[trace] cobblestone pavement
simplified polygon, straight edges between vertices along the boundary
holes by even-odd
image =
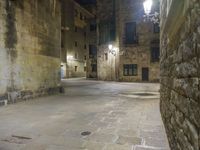
[[[65,92],[64,94],[36,99],[11,105],[4,107],[0,107],[0,150],[169,150],[164,129],[159,110],[159,96],[158,92],[159,88],[159,84],[131,83],[104,82],[98,81],[93,81],[81,79],[74,79],[72,80],[64,80]]]

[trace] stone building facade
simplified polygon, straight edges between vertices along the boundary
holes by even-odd
[[[62,13],[62,43],[61,41],[62,49],[61,54],[62,62],[61,66],[62,78],[82,77],[86,77],[87,72],[89,64],[89,52],[90,46],[96,38],[95,38],[91,35],[90,28],[90,22],[94,19],[94,15],[87,10],[76,2],[72,0],[63,0]]]
[[[139,0],[102,0],[104,1],[97,0],[97,8],[98,36],[98,78],[102,80],[106,80],[127,81],[131,82],[134,81],[148,81],[155,82],[159,81],[159,26],[149,21],[144,22],[144,17],[143,19],[144,12],[143,5],[143,1]],[[159,11],[159,1],[155,0],[154,10]],[[108,49],[109,45],[112,45],[113,49]]]
[[[14,0],[1,0],[0,3],[0,103],[7,103],[7,99],[9,103],[17,102],[17,100],[26,99],[54,92],[59,90],[60,78],[60,30],[61,26],[60,7],[60,2],[57,0],[28,1],[22,0],[12,1]]]
[[[161,112],[166,129],[170,145],[172,150],[200,150],[200,16],[200,0],[162,0],[160,5],[161,11],[161,105]]]

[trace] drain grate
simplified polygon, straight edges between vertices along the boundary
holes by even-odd
[[[82,137],[83,136],[87,136],[91,134],[91,132],[89,131],[83,131],[85,132],[81,132]]]

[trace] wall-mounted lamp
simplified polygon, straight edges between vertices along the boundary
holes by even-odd
[[[108,48],[110,49],[108,50],[112,50],[113,46],[112,44],[109,44]]]
[[[151,13],[152,5],[153,5],[153,1],[151,0],[145,0],[143,3],[144,10],[145,14],[144,17],[144,21],[148,21],[149,20],[156,24],[157,22],[159,25],[160,21],[160,14],[157,12],[155,12]]]
[[[67,60],[72,60],[74,57],[72,55],[68,55],[70,56],[67,56]]]
[[[109,53],[110,53],[115,56],[116,56],[117,50],[118,50],[115,46],[114,48],[112,44],[109,44],[108,49],[109,49]]]
[[[146,15],[150,14],[151,13],[152,1],[153,0],[145,0],[143,4],[144,8],[144,11]]]

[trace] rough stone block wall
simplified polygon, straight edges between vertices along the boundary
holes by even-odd
[[[120,8],[118,13],[119,15],[119,37],[120,49],[120,53],[119,80],[122,81],[130,81],[128,82],[137,81],[142,81],[142,68],[148,68],[149,70],[149,81],[154,82],[158,82],[160,77],[159,66],[159,61],[155,62],[151,62],[151,43],[154,39],[155,40],[159,41],[159,33],[154,33],[154,26],[152,22],[148,21],[144,22],[144,18],[143,17],[144,13],[143,6],[143,1],[139,0],[128,0],[124,1],[120,1]],[[136,22],[136,30],[138,37],[138,43],[136,44],[131,44],[127,45],[124,43],[125,37],[125,24],[129,22]],[[138,68],[138,74],[135,76],[124,76],[123,73],[123,65],[125,64],[137,64]],[[159,1],[155,0],[153,2],[155,8],[159,7],[158,2]],[[159,43],[155,46],[159,47]]]
[[[157,47],[159,47],[159,33],[154,33],[153,27],[154,27],[152,22],[145,22],[143,17],[144,13],[143,6],[143,1],[139,0],[98,0],[97,3],[97,18],[99,25],[106,23],[114,17],[116,23],[115,27],[116,33],[116,37],[115,41],[111,41],[104,44],[99,43],[98,50],[98,58],[97,56],[98,64],[98,78],[102,80],[112,80],[132,82],[135,81],[142,81],[142,68],[149,68],[149,81],[154,82],[159,82],[159,61],[153,62],[151,60],[151,43],[154,39],[158,41]],[[136,22],[137,26],[136,27],[139,43],[133,44],[125,44],[126,35],[125,34],[125,27],[126,23],[130,23],[131,22]],[[124,76],[124,64],[137,64],[138,68],[137,70],[138,74],[134,76]],[[109,54],[108,45],[111,44],[118,48],[117,55],[113,57],[113,56]],[[104,60],[104,55],[108,52],[108,60]],[[157,4],[160,2],[158,0],[154,0],[155,4]],[[159,7],[159,5],[154,5],[155,8]],[[101,37],[98,34],[97,37]]]
[[[96,47],[97,47],[97,34],[96,30],[92,31],[90,29],[90,25],[92,24],[96,24],[96,18],[92,19],[91,19],[87,22],[89,22],[87,26],[87,37],[88,45],[89,43],[88,47],[86,55],[87,53],[87,70],[86,77],[88,78],[92,78],[96,79],[97,77],[97,71],[93,70],[92,71],[92,66],[95,65],[97,65],[97,54],[93,56],[90,56],[89,54],[89,45],[90,45],[92,45]],[[96,6],[94,5],[90,7],[94,7],[95,10],[96,8]],[[94,15],[96,15],[96,12],[94,12]]]
[[[89,51],[89,45],[92,41],[96,39],[96,36],[93,40],[93,38],[90,33],[89,29],[90,25],[90,21],[94,16],[83,7],[79,5],[79,4],[72,0],[63,0],[62,7],[63,7],[62,12],[62,26],[65,30],[62,30],[62,51],[61,55],[62,59],[62,62],[65,63],[67,62],[66,67],[66,75],[64,78],[85,77],[87,72],[86,73],[87,62]],[[68,59],[66,60],[67,55]],[[77,69],[74,68],[77,67]]]
[[[0,94],[1,99],[8,99],[10,103],[18,100],[25,99],[50,93],[57,91],[60,83],[60,45],[61,41],[60,36],[61,27],[60,14],[60,2],[57,0],[41,0],[43,1],[33,0],[29,1],[23,0],[19,0],[15,1],[11,0],[1,0],[0,3],[0,73]]]
[[[161,5],[161,50],[162,48],[161,57],[161,104],[161,111],[163,119],[166,129],[169,140],[170,145],[172,150],[200,150],[200,16],[200,0],[186,1],[172,1],[171,7],[167,6],[167,0],[162,0]]]
[[[115,31],[116,36],[115,39],[101,43],[100,42],[100,31],[100,26],[109,23],[112,19],[112,21],[115,20],[114,26],[117,26],[116,22],[117,22],[118,15],[117,14],[117,10],[119,6],[118,4],[119,0],[97,0],[97,22],[98,26],[97,31],[97,45],[98,43],[97,52],[97,75],[99,80],[110,80],[114,81],[118,80],[118,76],[119,54],[118,50],[116,51],[116,55],[114,55],[109,52],[108,45],[111,44],[115,47],[119,49],[118,36],[118,32],[116,28],[114,29]],[[106,26],[103,27],[103,32],[110,32]],[[103,35],[104,37],[109,35]],[[106,56],[104,55],[107,55],[107,59],[105,58]]]
[[[98,79],[101,80],[113,81],[117,80],[117,72],[118,68],[116,68],[117,63],[117,59],[118,55],[116,55],[114,56],[113,54],[109,53],[108,45],[106,44],[107,45],[103,45],[99,46],[98,53],[98,57],[97,55],[98,59],[97,63],[98,65]],[[106,58],[105,54],[106,56],[107,54],[107,60]],[[113,45],[115,46],[114,43]]]

